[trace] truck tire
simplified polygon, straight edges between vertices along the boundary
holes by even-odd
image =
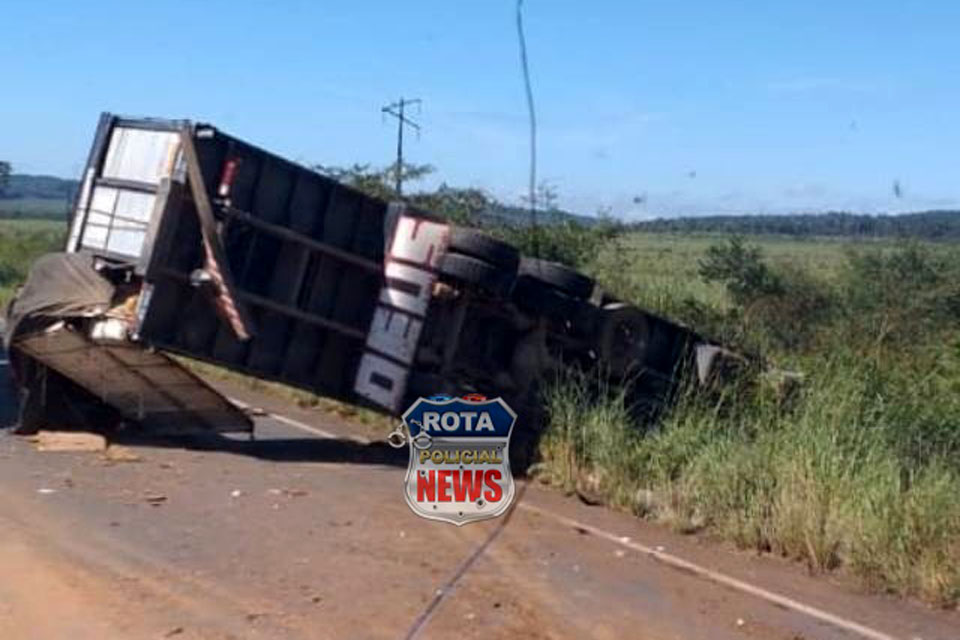
[[[454,252],[448,251],[441,258],[438,265],[438,270],[443,278],[479,288],[498,297],[504,297],[508,295],[515,279],[515,273],[479,259]]]
[[[622,303],[614,303],[604,307],[601,311],[601,316],[596,343],[597,353],[602,366],[606,366],[613,375],[622,376],[642,370],[646,363],[650,346],[651,330],[646,314],[635,307]]]
[[[532,258],[524,258],[520,264],[518,273],[522,276],[527,276],[550,286],[576,299],[588,299],[592,293],[595,285],[594,280],[572,269],[558,263]]]
[[[520,309],[532,314],[559,320],[566,320],[574,318],[578,313],[583,303],[569,296],[557,289],[529,276],[524,275],[518,277],[512,293],[512,300]]]
[[[508,271],[516,271],[520,262],[520,255],[518,250],[511,245],[480,232],[470,229],[453,226],[449,238],[448,250],[471,257],[479,259]]]
[[[407,384],[406,394],[409,400],[414,400],[420,397],[429,397],[436,394],[455,395],[456,389],[453,383],[439,374],[420,371],[411,371]]]

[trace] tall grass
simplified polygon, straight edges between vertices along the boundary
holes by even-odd
[[[806,374],[805,385],[787,402],[760,380],[743,380],[719,397],[706,397],[690,386],[653,430],[633,424],[623,391],[596,388],[583,374],[569,374],[546,392],[549,424],[541,445],[541,477],[571,491],[588,490],[612,504],[687,532],[700,531],[734,541],[738,545],[799,560],[815,572],[845,570],[859,577],[869,588],[920,597],[946,606],[960,601],[960,343],[953,308],[953,274],[960,260],[902,246],[883,255],[854,253],[839,260],[833,281],[761,263],[772,271],[758,275],[756,260],[743,271],[732,270],[723,277],[735,280],[742,272],[764,286],[741,289],[721,302],[690,296],[694,303],[712,313],[726,333],[763,345],[774,359],[797,363]],[[785,321],[810,324],[802,341],[781,333]],[[677,297],[697,290],[678,285],[667,295],[673,308],[683,308]],[[622,268],[609,279],[629,293]],[[817,299],[819,307],[797,303],[800,287],[806,300]]]
[[[33,261],[42,254],[57,250],[62,247],[66,232],[65,223],[36,220],[1,220],[0,225],[0,307],[4,307],[14,293],[15,288],[24,281]]]

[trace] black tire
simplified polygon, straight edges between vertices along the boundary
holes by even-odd
[[[456,385],[452,382],[439,374],[413,370],[410,374],[407,384],[406,393],[408,400],[412,401],[420,397],[428,397],[439,394],[456,395]]]
[[[449,239],[448,249],[457,253],[472,257],[502,268],[507,271],[516,271],[520,262],[520,255],[518,250],[511,245],[480,232],[470,229],[459,227],[452,227]]]
[[[438,269],[442,277],[460,283],[481,289],[498,297],[504,297],[508,295],[515,279],[515,273],[504,269],[479,259],[449,251],[444,254],[439,262]]]
[[[518,273],[522,276],[527,276],[552,287],[576,299],[586,299],[590,297],[595,286],[594,280],[566,266],[553,262],[525,257],[520,264]]]
[[[614,303],[603,308],[596,343],[599,359],[602,365],[606,366],[613,375],[622,376],[640,371],[648,362],[651,339],[651,328],[647,315],[637,308],[621,303]]]
[[[513,291],[512,298],[515,304],[522,310],[535,315],[543,316],[557,320],[572,320],[578,314],[583,303],[550,286],[546,285],[540,281],[528,276],[520,276],[517,280]]]

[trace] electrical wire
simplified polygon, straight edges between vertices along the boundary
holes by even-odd
[[[529,131],[530,151],[528,184],[531,226],[533,230],[533,254],[539,258],[539,239],[537,231],[536,203],[537,146],[537,124],[534,100],[530,76],[526,42],[523,23],[523,0],[517,0],[516,11],[516,22],[519,46],[521,68],[524,85],[529,117]]]

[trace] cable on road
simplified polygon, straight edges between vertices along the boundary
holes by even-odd
[[[431,601],[415,620],[406,634],[403,640],[415,640],[430,621],[434,613],[446,597],[452,593],[461,579],[499,536],[510,521],[525,493],[528,484],[525,480],[520,486],[511,508],[500,520],[484,541],[468,556],[460,563],[450,578],[441,588],[437,589]]]

